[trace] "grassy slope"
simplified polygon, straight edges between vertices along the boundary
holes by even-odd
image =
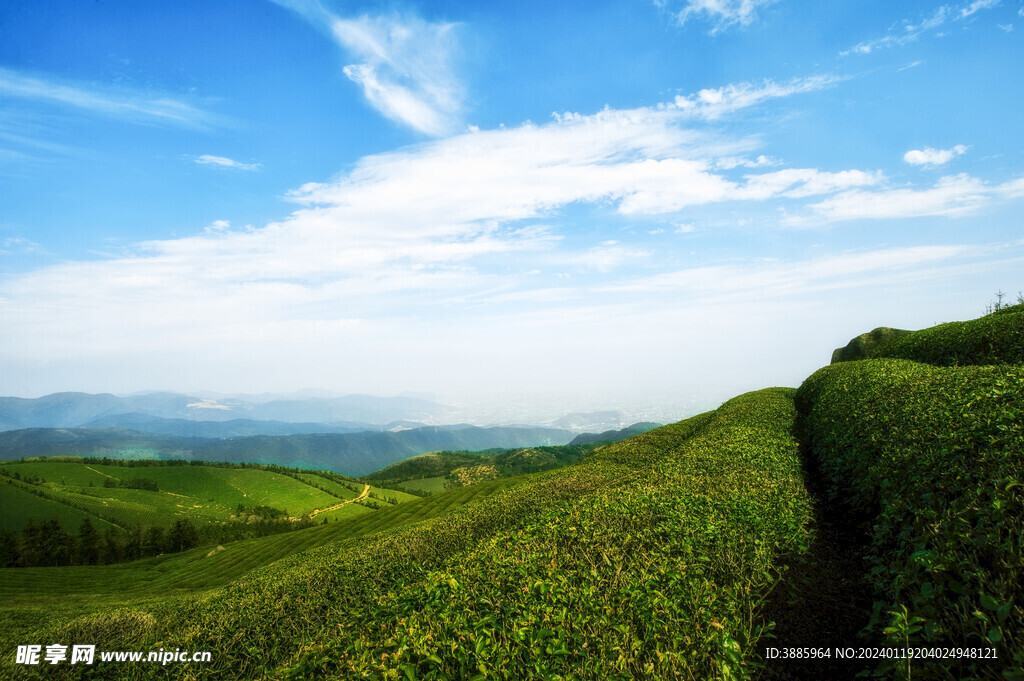
[[[268,668],[272,677],[312,678],[325,674],[345,678],[367,674],[383,679],[414,673],[419,678],[464,678],[485,670],[506,678],[553,678],[575,670],[585,678],[665,678],[746,676],[754,662],[753,650],[763,630],[757,607],[787,556],[805,549],[811,507],[800,476],[791,390],[773,389],[738,397],[715,411],[614,445],[577,465],[529,477],[516,487],[432,520],[353,541],[330,544],[259,569],[211,597],[157,605],[119,620],[103,617],[80,620],[41,637],[93,641],[107,649],[157,645],[218,651],[211,666],[187,668],[186,675],[258,677]],[[144,677],[151,671],[140,665],[109,665],[103,675]],[[476,490],[476,486],[422,500],[426,504]],[[389,511],[400,512],[418,505],[410,502]]]
[[[31,492],[32,487],[0,478],[0,528],[20,532],[24,527],[27,520],[32,519],[37,521],[49,518],[59,518],[64,528],[71,532],[76,532],[82,521],[87,518],[102,532],[112,525],[89,512],[68,506],[54,499],[43,498]]]
[[[185,594],[195,595],[223,587],[247,572],[292,554],[342,539],[356,537],[432,518],[465,504],[521,483],[523,480],[509,479],[485,484],[376,511],[354,504],[344,506],[351,511],[323,514],[331,518],[330,524],[297,531],[229,543],[221,550],[205,547],[178,554],[170,554],[129,563],[104,566],[76,566],[52,568],[0,568],[0,646],[24,641],[33,629],[50,626],[94,612],[109,612],[120,608],[145,606]]]
[[[315,509],[331,506],[339,501],[337,497],[289,476],[265,470],[203,466],[146,466],[132,467],[92,463],[42,462],[4,463],[0,467],[24,477],[40,477],[47,482],[38,488],[59,503],[47,510],[61,511],[57,516],[66,520],[65,526],[73,530],[78,525],[70,525],[83,511],[126,528],[132,525],[170,525],[178,517],[188,517],[198,522],[229,520],[239,504],[248,506],[267,505],[286,510],[295,518]],[[109,478],[122,482],[134,478],[146,478],[157,482],[159,492],[121,488],[105,488],[102,483]],[[0,498],[9,493],[10,485],[0,486]],[[321,478],[323,488],[335,484]]]

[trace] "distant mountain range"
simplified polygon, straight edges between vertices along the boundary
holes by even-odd
[[[158,392],[126,396],[64,392],[33,399],[0,396],[0,460],[26,457],[63,455],[120,458],[150,458],[262,463],[328,469],[357,477],[421,452],[515,448],[567,444],[582,430],[604,430],[608,424],[619,424],[620,414],[611,411],[569,414],[545,426],[527,425],[481,427],[464,424],[434,425],[458,417],[455,409],[417,395],[382,397],[352,395],[341,397],[256,395],[252,396],[192,395]],[[586,441],[617,439],[627,434],[610,432],[580,435]]]
[[[247,421],[269,421],[303,425],[299,431],[282,426],[258,426],[236,423],[224,430],[213,429],[195,432],[212,437],[232,437],[232,433],[245,434],[288,434],[292,432],[352,432],[400,422],[418,425],[441,422],[453,411],[450,407],[428,400],[411,396],[382,397],[355,395],[333,398],[277,399],[259,402],[229,397],[212,398],[162,392],[128,396],[64,392],[33,399],[0,396],[0,430],[46,427],[68,428],[87,427],[135,428],[149,432],[173,434],[192,434],[180,421],[211,422]],[[162,422],[168,419],[177,423]]]
[[[149,458],[260,463],[333,470],[347,475],[360,476],[419,453],[441,450],[476,450],[566,444],[575,436],[571,431],[545,428],[450,426],[435,427],[431,426],[392,432],[325,433],[221,438],[180,437],[117,429],[36,428],[0,432],[0,460],[42,456],[85,456],[124,459]]]

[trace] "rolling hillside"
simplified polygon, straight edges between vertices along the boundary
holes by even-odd
[[[440,479],[443,483],[440,489],[448,489],[470,485],[483,480],[503,478],[555,469],[578,461],[593,451],[594,446],[562,445],[563,446],[530,447],[507,450],[463,451],[444,451],[419,454],[383,468],[361,479],[388,487],[400,487],[406,489],[417,489],[425,492],[436,491],[436,481]],[[425,489],[433,486],[435,490]]]
[[[211,662],[167,668],[172,678],[346,678],[804,679],[809,678],[1024,679],[1024,415],[1023,306],[978,319],[880,339],[866,359],[837,362],[814,373],[798,388],[771,388],[741,395],[712,411],[599,448],[575,463],[544,472],[483,482],[293,533],[255,539],[205,553],[196,551],[119,566],[1,570],[3,641],[91,641],[101,650],[176,648],[214,651]],[[107,664],[88,669],[67,665],[46,670],[54,678],[158,678],[166,673],[142,664]],[[480,454],[415,458],[377,474],[397,478],[396,472],[436,473],[480,461]],[[895,654],[872,659],[840,659],[835,652],[847,647],[901,651],[909,648],[976,652],[915,659]],[[784,661],[767,655],[767,648],[803,644],[822,653]],[[17,678],[34,671],[5,662],[4,671]]]

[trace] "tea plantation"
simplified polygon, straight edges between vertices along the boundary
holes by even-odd
[[[572,465],[549,471],[487,481],[296,531],[120,565],[0,570],[0,641],[7,649],[0,675],[16,678],[189,679],[699,679],[856,678],[1024,680],[1024,371],[1023,306],[979,318],[915,332],[878,334],[865,359],[838,362],[814,373],[799,389],[771,388],[742,395],[709,412],[597,449]],[[13,665],[16,644],[94,643],[98,650],[209,650],[210,663]],[[987,657],[954,654],[922,659],[823,660],[797,669],[765,654],[769,646],[995,651]],[[841,571],[852,592],[832,599],[853,608],[850,640],[820,640],[835,612],[819,589],[829,569]],[[823,547],[840,535],[854,537],[859,553],[839,559],[846,544]]]

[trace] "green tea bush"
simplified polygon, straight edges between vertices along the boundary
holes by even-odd
[[[213,663],[175,669],[175,678],[564,679],[750,678],[758,670],[757,644],[772,626],[762,618],[761,603],[783,572],[786,560],[807,550],[812,507],[801,477],[792,389],[769,389],[732,399],[716,411],[603,448],[578,464],[539,475],[482,501],[420,523],[314,549],[257,570],[215,594],[154,607],[155,630],[109,632],[100,617],[75,621],[74,633],[111,649],[177,648],[214,651]],[[122,665],[94,669],[105,678],[146,678],[160,673],[143,665]],[[59,629],[40,633],[49,640],[63,636]],[[79,672],[65,666],[59,673]]]
[[[1014,305],[974,320],[942,324],[926,329],[899,335],[873,355],[878,358],[907,359],[940,366],[981,365],[1024,362],[1024,305]]]
[[[877,638],[887,635],[892,644],[996,647],[999,660],[930,660],[917,663],[912,678],[988,678],[1002,671],[1005,679],[1024,678],[1024,586],[1024,367],[1008,365],[941,368],[904,360],[884,359],[836,364],[817,371],[803,383],[796,396],[803,432],[834,497],[843,500],[854,512],[873,523],[870,577],[880,599],[872,626]],[[1006,348],[1004,342],[975,344],[989,326],[943,326],[913,347],[929,358],[992,357],[993,347]],[[1021,316],[1005,315],[1002,319],[1017,325]]]

